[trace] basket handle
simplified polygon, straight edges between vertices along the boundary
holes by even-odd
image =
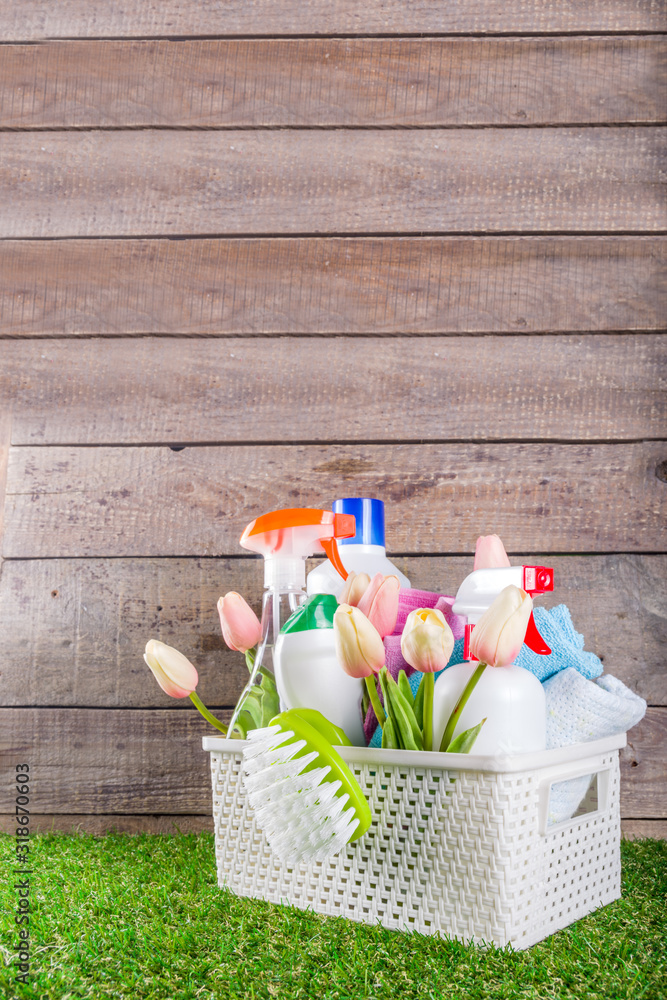
[[[587,821],[607,811],[609,805],[611,765],[597,766],[589,764],[580,764],[567,768],[562,768],[555,770],[541,782],[539,789],[538,812],[538,825],[539,833],[544,836],[560,831],[582,821]],[[561,782],[582,777],[590,774],[592,780],[597,777],[597,789],[598,801],[596,810],[553,824],[549,825],[549,806],[552,787]]]

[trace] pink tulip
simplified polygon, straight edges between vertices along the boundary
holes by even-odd
[[[408,617],[401,638],[401,651],[405,660],[417,671],[432,673],[446,668],[452,653],[454,644],[454,635],[440,610],[426,608],[413,610]]]
[[[344,603],[353,606],[357,606],[359,601],[370,584],[370,576],[366,573],[358,573],[350,572],[343,588],[338,598],[340,604]]]
[[[349,675],[355,678],[369,677],[381,670],[385,663],[385,651],[382,639],[376,629],[359,609],[346,604],[340,604],[334,615],[334,634],[337,657],[344,671]]]
[[[230,649],[237,651],[245,652],[255,646],[261,638],[262,634],[261,624],[254,612],[243,598],[237,592],[230,592],[218,600],[218,608],[224,640]]]
[[[144,658],[163,691],[171,697],[182,698],[190,696],[194,691],[198,682],[198,675],[194,666],[184,655],[174,648],[157,640],[150,640],[146,646]]]
[[[400,584],[396,576],[385,576],[378,572],[372,580],[358,603],[358,607],[374,626],[382,638],[393,633],[397,621]]]
[[[507,666],[513,663],[523,644],[533,605],[531,597],[523,590],[513,585],[508,585],[496,598],[480,619],[472,631],[470,641],[470,654],[481,662],[493,667]]]
[[[510,562],[502,542],[498,535],[494,534],[493,535],[481,536],[477,539],[474,564],[473,570],[491,568],[503,568],[510,567]]]

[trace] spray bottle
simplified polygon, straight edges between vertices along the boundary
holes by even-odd
[[[512,754],[538,752],[546,748],[546,700],[542,685],[534,674],[514,663],[503,667],[487,667],[463,709],[453,735],[457,735],[486,720],[471,752],[482,755]],[[553,590],[553,568],[540,566],[515,566],[479,569],[471,573],[460,586],[452,610],[467,619],[464,644],[465,662],[451,666],[440,675],[435,686],[433,704],[433,729],[434,747],[438,748],[452,709],[477,667],[477,661],[469,652],[470,635],[483,614],[505,587],[512,584],[526,591],[531,597]],[[551,651],[539,633],[531,614],[524,642],[536,653],[547,656]]]
[[[410,588],[410,582],[386,556],[385,541],[385,514],[383,501],[369,498],[345,498],[334,501],[333,510],[336,514],[345,514],[355,516],[356,530],[354,534],[341,540],[340,555],[347,571],[357,573],[366,572],[371,578],[378,573],[398,576],[401,588]],[[343,584],[331,561],[325,561],[308,573],[307,584],[308,594],[340,594]]]
[[[231,732],[248,693],[259,680],[260,667],[274,671],[273,650],[282,626],[306,599],[306,559],[315,554],[325,554],[344,580],[348,576],[338,554],[337,539],[352,536],[355,532],[354,516],[322,510],[293,508],[271,512],[257,518],[246,527],[240,539],[241,546],[264,556],[264,591],[261,617],[262,635],[250,678],[237,703],[229,727]]]

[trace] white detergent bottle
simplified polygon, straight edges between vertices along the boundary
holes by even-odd
[[[313,595],[290,617],[281,630],[274,649],[274,670],[281,711],[299,708],[317,709],[330,721],[344,731],[353,746],[365,746],[361,708],[364,682],[345,673],[337,658],[335,646],[333,620],[338,604],[335,596],[328,595]]]
[[[535,752],[546,750],[546,701],[543,686],[534,674],[517,664],[498,667],[486,666],[462,711],[454,732],[454,737],[486,720],[470,752],[474,755],[488,755],[499,756]],[[439,750],[446,724],[470,677],[479,666],[478,662],[464,662],[447,668],[436,681],[433,698],[433,749]]]
[[[378,573],[398,576],[401,588],[411,588],[410,580],[386,557],[385,542],[385,521],[384,504],[381,500],[366,498],[344,498],[335,501],[332,508],[335,514],[354,515],[357,532],[352,537],[338,538],[338,549],[341,561],[348,572],[367,573],[371,578]],[[329,560],[325,560],[307,575],[307,592],[309,596],[315,594],[333,594],[338,597],[344,586],[344,581]]]

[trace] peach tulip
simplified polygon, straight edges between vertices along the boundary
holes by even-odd
[[[385,652],[382,639],[377,630],[360,610],[347,604],[340,604],[334,615],[334,634],[337,657],[344,671],[351,676],[357,678],[369,677],[381,670],[385,662]]]
[[[470,654],[481,662],[493,667],[512,665],[523,644],[528,624],[533,608],[532,598],[524,591],[512,584],[502,590],[474,627],[470,639]]]
[[[366,573],[360,573],[350,572],[338,599],[340,604],[347,604],[351,606],[358,606],[359,601],[371,583],[370,576]]]
[[[235,592],[230,592],[220,598],[217,605],[220,617],[223,637],[229,648],[236,651],[246,652],[258,643],[262,635],[261,625],[256,615],[241,595]]]
[[[171,697],[180,698],[191,696],[197,686],[198,680],[197,670],[185,656],[173,647],[157,640],[149,640],[145,648],[144,659],[164,692]]]
[[[413,610],[408,617],[401,638],[401,651],[404,658],[414,669],[423,672],[438,672],[446,667],[452,654],[454,643],[454,636],[441,611],[429,608]]]
[[[492,568],[503,568],[510,567],[510,562],[502,542],[498,535],[493,534],[486,536],[481,536],[477,539],[474,564],[473,570]]]
[[[392,575],[386,576],[378,572],[373,578],[358,603],[358,607],[373,625],[382,638],[392,633],[396,625],[398,613],[398,602],[400,586],[398,577]]]

